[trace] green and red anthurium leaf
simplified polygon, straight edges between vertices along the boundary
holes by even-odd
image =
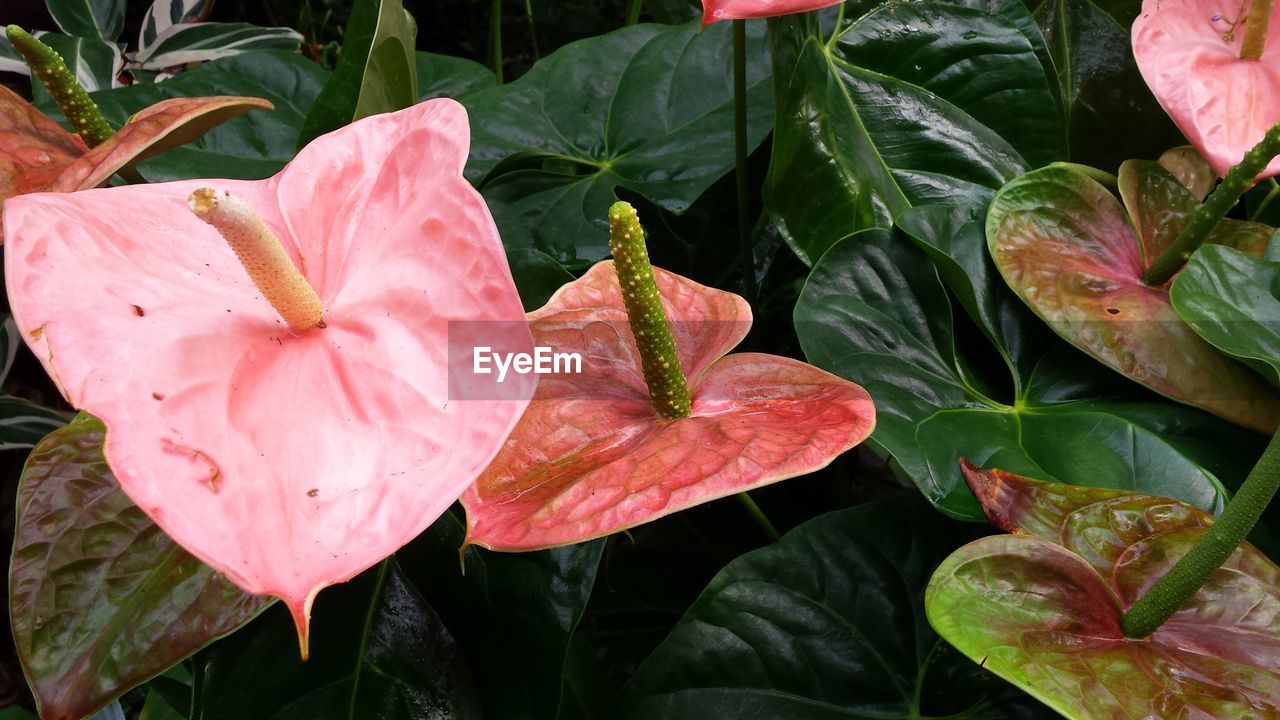
[[[1151,636],[1141,640],[1126,639],[1121,628],[1122,613],[1184,554],[1212,523],[1210,514],[1170,499],[1126,492],[1043,483],[999,470],[981,470],[966,464],[962,469],[994,525],[1015,533],[984,538],[961,548],[937,568],[926,595],[926,609],[932,626],[963,653],[1068,717],[1081,720],[1141,717],[1181,718],[1280,717],[1280,568],[1247,543],[1239,548],[1187,605]]]
[[[528,315],[536,345],[582,356],[582,372],[543,376],[531,405],[495,460],[461,499],[468,513],[468,542],[497,550],[520,551],[563,545],[610,534],[701,503],[819,469],[867,437],[875,424],[871,397],[859,386],[794,359],[754,353],[724,355],[746,335],[752,318],[743,298],[653,268],[692,397],[691,416],[672,420],[661,417],[651,404],[612,262],[602,262],[559,291],[546,306]]]
[[[209,642],[243,624],[269,604],[271,598],[250,596],[173,542],[122,492],[103,455],[104,427],[97,419],[83,414],[66,427],[50,434],[36,446],[25,466],[17,500],[16,532],[9,581],[10,613],[15,643],[24,669],[41,707],[41,717],[53,720],[74,720],[87,716],[133,686],[162,671]]]
[[[1187,145],[1173,148],[1163,153],[1158,160],[1159,164],[1176,177],[1198,201],[1202,201],[1216,185],[1218,179],[1217,174],[1195,147]]]
[[[0,87],[0,223],[3,218],[3,200],[17,195],[46,191],[69,192],[98,186],[120,169],[170,148],[190,142],[211,128],[233,117],[255,109],[271,109],[271,102],[255,98],[224,96],[170,99],[140,111],[111,138],[90,150],[77,135],[64,129],[24,99],[6,88]]]
[[[1060,336],[1122,374],[1170,398],[1193,405],[1250,428],[1271,433],[1280,422],[1280,396],[1248,368],[1222,355],[1182,322],[1171,305],[1167,288],[1149,287],[1142,282],[1142,273],[1176,235],[1166,229],[1186,223],[1190,193],[1156,163],[1126,164],[1120,186],[1135,215],[1134,223],[1114,196],[1093,179],[1068,167],[1052,166],[1023,175],[1000,190],[992,204],[986,227],[989,249],[998,268],[1012,289]],[[1222,224],[1208,240],[1258,251],[1268,230],[1256,224],[1235,222]]]

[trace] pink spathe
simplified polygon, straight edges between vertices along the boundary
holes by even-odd
[[[478,193],[461,176],[469,145],[468,119],[461,104],[434,99],[402,111],[364,119],[312,142],[279,174],[263,181],[201,180],[12,198],[5,204],[6,276],[12,309],[20,331],[72,404],[106,423],[106,457],[126,493],[181,545],[251,593],[276,595],[290,605],[305,650],[310,605],[320,588],[347,580],[401,547],[438,518],[489,463],[522,413],[535,386],[531,376],[502,400],[450,402],[446,339],[450,321],[499,321],[509,345],[532,349],[521,306],[494,223]],[[259,294],[225,240],[188,210],[187,197],[201,186],[225,190],[249,202],[323,300],[325,327],[294,333]]]
[[[703,0],[704,15],[703,25],[723,20],[765,18],[811,11],[839,4],[843,0]]]
[[[1220,176],[1242,159],[1245,153],[1261,140],[1268,129],[1280,121],[1280,20],[1273,18],[1268,29],[1266,47],[1260,59],[1241,59],[1240,52],[1246,25],[1238,25],[1232,33],[1229,23],[1238,19],[1238,12],[1248,13],[1250,4],[1231,0],[1144,0],[1142,13],[1134,23],[1132,35],[1134,56],[1145,81],[1178,127]],[[1259,179],[1280,174],[1280,160],[1274,160]]]
[[[613,533],[704,502],[818,470],[866,438],[874,427],[876,410],[862,387],[794,359],[754,353],[728,354],[750,330],[751,312],[745,300],[654,267],[654,273],[692,397],[692,415],[671,421],[658,415],[651,404],[612,262],[602,262],[562,289],[542,308],[528,315],[537,345],[582,357],[582,372],[543,377],[533,402],[495,461],[462,497],[468,520],[468,542],[497,550],[530,550],[573,543]]]

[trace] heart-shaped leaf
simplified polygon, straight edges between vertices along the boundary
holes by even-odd
[[[1271,718],[1280,714],[1280,568],[1251,546],[1245,543],[1175,615],[1151,636],[1143,640],[1126,639],[1120,625],[1123,612],[1185,553],[1213,522],[1208,513],[1167,498],[1041,483],[997,470],[982,471],[968,465],[964,472],[993,524],[1017,534],[984,538],[961,548],[939,567],[929,585],[925,603],[932,626],[963,653],[1073,720],[1098,720],[1123,717]]]
[[[722,23],[699,32],[697,21],[681,26],[639,25],[568,45],[540,61],[515,83],[465,96],[476,138],[466,175],[482,188],[508,249],[534,248],[563,264],[581,266],[608,256],[607,212],[619,187],[639,194],[668,211],[680,214],[734,165],[731,28]],[[748,27],[748,147],[755,148],[769,132],[772,107],[762,24]]]
[[[1280,287],[1280,263],[1259,260],[1231,248],[1205,246],[1196,253],[1175,279],[1170,294],[1174,309],[1196,333],[1222,351],[1240,360],[1258,372],[1274,385],[1280,387],[1280,298],[1276,294]]]
[[[970,372],[972,352],[960,349],[947,294],[928,258],[906,241],[871,230],[846,239],[831,249],[813,270],[796,306],[795,325],[802,346],[811,363],[866,386],[877,406],[877,426],[870,440],[893,456],[931,501],[946,513],[965,519],[980,519],[980,509],[965,486],[956,464],[960,456],[996,463],[1027,474],[1081,485],[1120,487],[1176,497],[1210,510],[1222,507],[1218,477],[1241,479],[1258,452],[1257,439],[1201,412],[1163,402],[1098,399],[1118,396],[1113,388],[1098,389],[1088,359],[1074,353],[1056,362],[1060,354],[1028,342],[1017,358],[1001,347],[1013,372],[1015,394],[1005,402],[983,377]],[[961,258],[984,252],[980,223],[959,224],[947,250]],[[1023,336],[1007,302],[1000,302],[994,315],[1018,342],[1035,336]],[[1137,387],[1121,387],[1118,398],[1134,398]],[[977,260],[965,259],[964,267],[978,267]]]
[[[399,0],[357,0],[352,7],[350,19],[343,37],[342,52],[337,66],[309,113],[298,139],[299,149],[316,137],[364,117],[406,108],[418,100],[417,59],[415,55],[417,24]]]
[[[1038,52],[1043,43],[1026,10],[1016,0],[999,0],[976,8],[940,1],[881,4],[837,33],[831,42],[814,14],[770,21],[778,107],[772,164],[765,188],[766,205],[783,235],[802,259],[812,264],[837,240],[861,229],[889,226],[895,217],[911,206],[932,203],[959,204],[988,198],[990,192],[1033,165],[1063,157],[1063,129],[1058,107]]]
[[[1274,20],[1275,10],[1270,4],[1265,6],[1273,15],[1266,42],[1269,51],[1262,60],[1241,58],[1241,48],[1248,26],[1244,23],[1251,7],[1248,3],[1235,6],[1215,0],[1144,0],[1141,14],[1133,26],[1133,54],[1144,77],[1156,97],[1186,137],[1196,147],[1219,175],[1223,175],[1262,139],[1267,130],[1280,119],[1280,67],[1274,62],[1280,31]],[[1266,177],[1280,173],[1280,160],[1274,160],[1259,177]]]
[[[418,51],[415,56],[419,101],[440,97],[457,98],[469,92],[490,88],[496,85],[496,78],[492,70],[476,62],[462,58]]]
[[[1099,183],[1072,168],[1055,166],[1028,173],[1000,189],[987,217],[987,237],[993,259],[1011,288],[1060,336],[1118,372],[1170,398],[1202,408],[1250,428],[1270,433],[1280,421],[1280,396],[1249,369],[1215,350],[1181,321],[1171,305],[1167,289],[1144,285],[1141,275],[1176,235],[1196,202],[1179,182],[1153,162],[1121,168],[1135,173],[1135,181],[1122,177],[1120,183],[1140,232],[1136,233],[1120,203]],[[1220,224],[1209,241],[1258,248],[1272,232],[1267,226],[1234,222]]]
[[[792,359],[754,353],[724,356],[750,330],[751,312],[743,299],[655,268],[655,275],[692,399],[691,416],[669,421],[653,409],[612,262],[596,264],[583,278],[562,288],[546,306],[528,315],[536,346],[581,357],[581,368],[542,378],[536,397],[494,461],[460,499],[467,510],[468,542],[498,550],[526,550],[561,545],[610,534],[694,505],[819,469],[866,437],[875,423],[875,409],[863,388]]]
[[[1050,713],[1011,688],[983,675],[933,634],[924,618],[923,590],[932,569],[956,545],[971,536],[969,529],[935,516],[917,496],[903,496],[825,515],[801,525],[775,544],[733,560],[717,576],[623,690],[621,717],[679,720],[731,717],[740,720],[871,718],[899,719],[929,717],[1011,719],[1048,718]]]
[[[96,419],[83,415],[67,427],[51,434],[34,449],[25,468],[19,492],[17,529],[10,571],[10,612],[19,655],[46,720],[79,720],[115,697],[250,619],[271,601],[266,598],[249,596],[175,544],[122,492],[103,458],[104,427]]]
[[[268,613],[249,627],[197,657],[194,663],[198,680],[195,717],[210,720],[309,718],[315,720],[477,720],[482,716],[474,682],[454,635],[392,557],[317,603],[314,658],[303,663],[294,652],[291,623],[284,612]]]

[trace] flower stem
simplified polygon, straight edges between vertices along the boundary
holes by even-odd
[[[525,0],[525,8],[526,18],[529,30],[530,39],[532,54],[535,61],[539,60],[541,56],[538,43],[536,25],[532,7],[531,0]]]
[[[610,244],[624,304],[639,353],[644,377],[649,390],[651,403],[658,414],[668,419],[688,417],[691,410],[691,398],[678,356],[668,320],[663,307],[645,245],[645,234],[635,210],[629,203],[619,201],[610,208],[609,215],[611,233]]]
[[[1240,51],[1240,58],[1255,60],[1260,59],[1264,51],[1275,0],[1253,0],[1245,22],[1245,32]]]
[[[1247,536],[1280,487],[1280,433],[1273,436],[1262,456],[1225,510],[1204,535],[1153,587],[1128,609],[1123,618],[1123,630],[1129,638],[1142,638],[1151,634],[1180,608],[1213,574],[1229,557]]]
[[[744,491],[737,493],[736,497],[748,512],[756,523],[764,532],[769,538],[773,542],[780,540],[781,536],[775,527],[755,501],[750,496],[748,492]]]
[[[748,133],[747,122],[746,20],[733,20],[733,55],[736,179],[736,185],[739,245],[744,295],[749,301],[754,300],[757,294],[750,214]]]
[[[34,74],[44,85],[56,103],[84,141],[90,147],[95,147],[113,136],[115,132],[102,115],[99,108],[68,68],[64,60],[56,51],[16,25],[9,25],[6,29],[6,37],[17,52],[21,55]]]
[[[643,0],[631,0],[627,16],[626,25],[629,26],[634,25],[638,22],[643,6]]]
[[[500,86],[504,84],[503,69],[502,30],[502,0],[493,0],[491,22],[491,45],[493,68],[496,79],[496,83]]]
[[[1205,241],[1227,212],[1237,204],[1240,198],[1253,184],[1255,179],[1280,152],[1280,123],[1270,129],[1259,143],[1245,155],[1241,162],[1230,169],[1222,182],[1207,198],[1166,251],[1152,262],[1144,273],[1143,282],[1151,286],[1161,286],[1181,268]]]

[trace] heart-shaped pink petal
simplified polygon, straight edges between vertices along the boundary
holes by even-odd
[[[763,18],[806,12],[838,4],[843,0],[703,0],[704,16],[703,25],[723,20]]]
[[[1232,0],[1144,0],[1142,13],[1133,25],[1133,51],[1139,68],[1155,96],[1180,129],[1221,176],[1261,139],[1267,130],[1280,121],[1280,24],[1273,16],[1264,53],[1260,59],[1241,59],[1239,55],[1245,26],[1230,27],[1249,6]],[[1273,161],[1260,178],[1280,174],[1280,160]]]
[[[277,595],[290,605],[304,638],[310,604],[321,588],[350,578],[392,552],[430,525],[487,466],[526,406],[535,384],[530,376],[507,382],[502,400],[450,401],[447,341],[451,321],[492,322],[497,344],[532,349],[523,314],[495,226],[479,194],[461,177],[470,138],[463,106],[449,100],[433,100],[396,113],[367,118],[312,142],[277,176],[260,182],[205,180],[17,197],[7,205],[6,279],[17,325],[72,404],[102,419],[108,428],[106,455],[125,492],[178,543],[252,593]],[[271,228],[324,302],[326,327],[294,334],[261,297],[223,238],[188,211],[187,196],[202,185],[216,187],[246,200]]]
[[[616,532],[704,502],[816,470],[867,437],[874,426],[874,406],[863,388],[796,360],[751,352],[723,357],[750,329],[750,309],[739,296],[708,288],[655,267],[654,273],[692,395],[692,416],[674,420],[663,419],[652,409],[612,262],[599,263],[529,316],[536,345],[582,356],[582,374],[547,375],[533,401],[496,460],[461,498],[468,515],[468,542],[499,550],[530,550],[572,543]]]

